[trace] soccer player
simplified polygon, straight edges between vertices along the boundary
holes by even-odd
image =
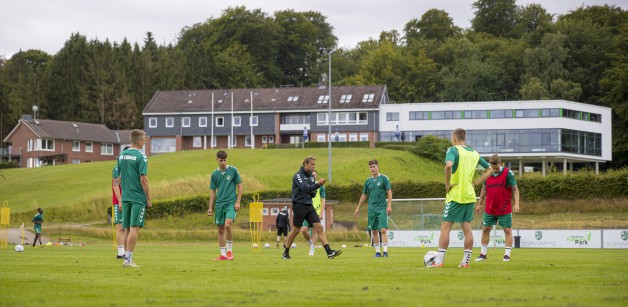
[[[44,246],[42,242],[41,236],[42,230],[42,225],[44,221],[43,211],[42,207],[37,209],[37,214],[31,219],[34,224],[35,237],[33,242],[33,246],[34,248],[38,239],[41,247]]]
[[[276,245],[277,249],[279,247],[279,243],[282,235],[284,236],[284,244],[287,237],[290,229],[289,218],[289,214],[287,208],[288,207],[284,207],[282,211],[279,212],[276,218],[277,236]]]
[[[124,238],[125,234],[124,229],[122,226],[122,205],[120,200],[122,199],[121,195],[120,184],[120,177],[117,162],[113,169],[112,174],[112,197],[113,223],[115,228],[117,245],[118,245],[116,259],[124,259],[125,254],[124,245]],[[124,151],[130,148],[128,146],[123,149]]]
[[[317,190],[316,195],[312,200],[313,206],[319,216],[319,220],[323,220],[324,216],[325,208],[325,203],[326,197],[325,186],[323,185]],[[315,253],[315,249],[318,238],[318,235],[315,229],[305,221],[303,223],[302,232],[306,240],[310,243],[310,247],[309,256],[313,256]],[[312,172],[312,175],[316,181],[317,176],[316,172]]]
[[[378,161],[374,159],[368,162],[371,175],[372,176],[366,179],[360,199],[353,215],[358,218],[360,207],[368,197],[368,228],[371,232],[373,240],[373,245],[375,249],[375,253],[374,257],[388,257],[388,237],[387,233],[388,225],[388,217],[392,212],[392,192],[389,178],[386,175],[379,173]],[[383,249],[383,256],[380,249],[380,242]],[[381,241],[379,234],[381,231]]]
[[[490,232],[492,227],[498,223],[503,229],[505,234],[505,254],[502,261],[510,261],[510,255],[513,241],[512,230],[512,213],[519,213],[519,192],[515,177],[511,170],[502,166],[500,157],[496,154],[489,158],[489,162],[492,173],[483,186],[478,204],[476,208],[476,213],[480,214],[481,206],[486,202],[482,223],[481,252],[480,256],[474,261],[480,261],[487,260],[487,254]],[[511,202],[514,194],[514,208]]]
[[[227,164],[227,153],[221,150],[217,152],[216,159],[219,167],[211,174],[209,208],[207,212],[210,217],[213,213],[213,204],[216,203],[216,207],[215,222],[218,228],[218,238],[220,250],[220,256],[214,260],[234,260],[232,251],[233,237],[232,225],[235,221],[237,212],[240,208],[240,203],[243,192],[243,187],[241,178],[237,168]]]
[[[315,170],[316,158],[312,156],[308,156],[304,160],[299,170],[295,174],[292,179],[292,190],[291,194],[293,214],[293,228],[284,247],[284,252],[281,259],[291,259],[289,252],[290,247],[294,240],[301,230],[304,221],[313,226],[317,233],[326,250],[328,259],[332,259],[341,254],[342,250],[332,250],[329,245],[318,215],[312,204],[312,198],[314,198],[318,188],[326,183],[326,179],[323,178],[316,181],[312,174]]]
[[[121,153],[118,159],[118,167],[122,191],[122,226],[125,230],[124,237],[124,247],[125,253],[123,267],[139,267],[132,259],[140,228],[144,226],[146,208],[152,206],[148,176],[148,163],[146,155],[140,151],[146,143],[146,132],[136,129],[131,131],[130,139],[131,143],[131,147]]]
[[[446,199],[440,231],[439,246],[437,258],[432,267],[443,267],[444,260],[449,243],[450,231],[454,223],[461,223],[462,228],[464,235],[464,256],[458,268],[469,268],[469,263],[471,258],[473,245],[473,237],[471,227],[471,222],[473,219],[473,205],[475,204],[476,198],[474,187],[485,180],[491,173],[488,163],[472,148],[465,145],[466,135],[466,131],[460,127],[451,132],[451,142],[453,146],[447,150],[445,162],[445,177]],[[477,164],[486,170],[479,179],[473,182],[473,178]]]

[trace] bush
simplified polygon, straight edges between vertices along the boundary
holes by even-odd
[[[370,148],[370,142],[366,141],[361,141],[359,142],[332,142],[332,148]],[[303,144],[299,143],[297,144],[267,144],[266,148],[271,149],[283,149],[302,148]],[[304,148],[326,148],[329,146],[328,142],[306,142]]]
[[[4,169],[17,168],[19,167],[19,164],[17,160],[11,160],[7,162],[1,162],[0,165],[0,169]]]

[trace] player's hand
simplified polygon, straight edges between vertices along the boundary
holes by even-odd
[[[323,178],[318,181],[318,182],[320,186],[324,185],[326,182],[326,180],[327,179]]]
[[[387,207],[386,212],[387,212],[387,216],[388,215],[392,214],[392,208],[391,207]]]
[[[519,206],[520,205],[516,204],[513,209],[514,214],[515,213],[518,213],[520,209],[519,210]]]
[[[212,216],[212,211],[213,211],[211,207],[210,207],[207,212],[208,216]]]
[[[122,204],[119,204],[118,207],[118,211],[121,212],[122,212]]]
[[[147,200],[147,206],[148,208],[152,207],[152,201],[151,200]]]
[[[236,202],[234,206],[234,208],[236,212],[239,211],[240,207],[240,202]]]
[[[480,213],[480,207],[478,204],[475,209],[475,213],[478,214]]]
[[[356,210],[354,212],[354,216],[357,217],[359,216],[359,210],[357,207]]]

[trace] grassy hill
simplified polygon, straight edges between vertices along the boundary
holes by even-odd
[[[38,207],[50,208],[77,207],[87,210],[99,210],[110,204],[111,187],[111,171],[116,161],[107,161],[74,165],[51,166],[39,168],[2,170],[0,178],[0,201],[8,200],[11,211],[17,213],[31,211]],[[442,164],[418,157],[408,152],[382,149],[364,149],[340,148],[333,149],[332,164],[332,185],[343,185],[353,183],[362,184],[369,174],[367,161],[374,158],[379,159],[381,172],[389,176],[392,182],[407,181],[433,181],[442,179]],[[264,150],[237,149],[229,150],[228,162],[238,168],[243,178],[246,191],[281,190],[289,190],[292,176],[300,166],[305,156],[313,155],[318,158],[316,168],[320,176],[327,178],[328,167],[327,148],[319,149],[298,149]],[[149,157],[149,177],[154,200],[160,200],[208,193],[209,175],[217,166],[215,159],[216,150],[180,152]]]

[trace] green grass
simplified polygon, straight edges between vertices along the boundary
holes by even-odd
[[[2,170],[0,178],[0,202],[7,200],[13,213],[34,211],[38,207],[50,208],[72,206],[83,208],[93,206],[101,209],[106,205],[110,205],[111,185],[111,171],[116,161],[101,162],[56,166],[28,169],[14,169]],[[339,148],[333,150],[333,184],[362,183],[370,175],[367,161],[376,157],[380,162],[381,172],[389,176],[392,181],[430,181],[439,180],[442,176],[442,167],[440,163],[424,159],[407,152],[382,149],[365,149]],[[328,168],[327,148],[307,149],[260,150],[240,149],[229,150],[229,163],[238,167],[243,178],[246,192],[268,190],[289,190],[292,175],[298,170],[305,156],[312,155],[318,157],[317,170],[321,176],[327,177]],[[149,158],[149,177],[154,200],[167,199],[208,193],[209,175],[217,166],[215,159],[215,150],[197,150],[153,156]]]
[[[142,242],[141,237],[133,259],[142,267],[138,269],[122,268],[120,260],[114,259],[115,251],[110,243],[89,243],[85,246],[52,246],[34,249],[28,246],[23,254],[11,250],[0,250],[0,280],[1,306],[118,306],[154,305],[161,306],[188,305],[194,306],[247,305],[252,306],[289,305],[386,306],[441,306],[446,305],[485,306],[627,306],[628,300],[627,287],[628,261],[624,250],[592,249],[514,249],[511,263],[501,262],[502,249],[490,249],[488,261],[471,264],[471,270],[454,268],[462,256],[462,249],[449,249],[444,269],[423,269],[422,256],[428,249],[406,248],[390,248],[391,257],[386,259],[372,259],[373,248],[347,247],[339,258],[327,261],[321,248],[314,257],[307,257],[307,248],[292,249],[293,260],[280,260],[281,251],[272,247],[253,254],[244,242],[235,247],[236,260],[219,262],[210,260],[217,256],[216,242],[177,244]],[[333,246],[338,247],[341,242],[334,242]]]

